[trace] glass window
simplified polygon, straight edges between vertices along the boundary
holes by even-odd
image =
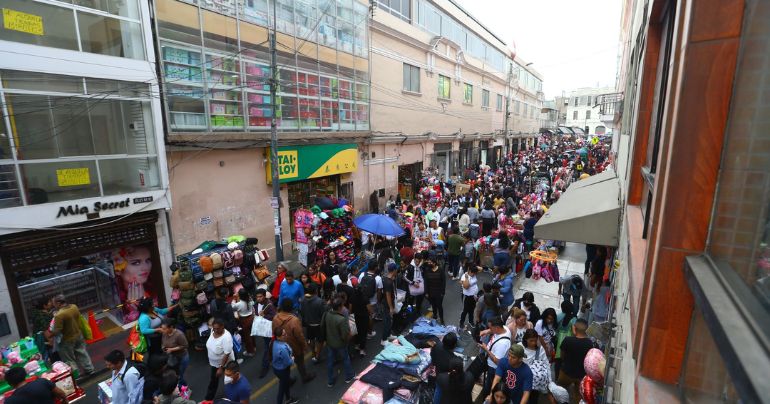
[[[516,115],[519,115],[520,113],[520,101],[516,100],[514,103],[514,110]]]
[[[88,101],[84,98],[75,98],[51,97],[50,104],[54,122],[53,133],[58,144],[58,157],[94,155],[94,146],[91,128],[89,122],[90,107],[105,100],[100,100]]]
[[[12,207],[21,206],[22,202],[19,184],[14,165],[9,164],[7,165],[0,165],[0,209]],[[0,158],[5,158],[1,154],[5,151],[8,139],[4,136],[0,136],[0,140],[4,141],[3,145],[0,148]]]
[[[447,99],[451,99],[451,79],[448,77],[439,74],[438,85],[438,94],[439,98]]]
[[[482,108],[488,109],[489,108],[490,98],[490,92],[487,90],[482,90]]]
[[[404,63],[403,66],[403,79],[404,83],[403,90],[418,93],[420,92],[420,69],[421,68]]]
[[[137,0],[74,0],[74,4],[81,6],[99,10],[116,15],[129,18],[140,19]]]
[[[86,52],[137,59],[144,59],[144,48],[140,24],[91,14],[83,12],[77,12],[82,50]]]
[[[5,89],[12,89],[38,91],[45,91],[69,93],[75,93],[79,94],[84,92],[83,87],[83,79],[80,77],[47,74],[23,71],[5,70],[0,77],[1,78]]]
[[[16,95],[6,94],[6,101],[13,139],[17,146],[17,159],[45,159],[58,157],[58,147],[55,136],[53,119],[49,97],[34,95]]]
[[[473,87],[471,84],[465,83],[464,86],[464,98],[463,102],[467,104],[472,104],[473,100]]]
[[[589,110],[586,111],[585,119],[591,119],[591,111]]]
[[[28,203],[32,205],[37,204],[73,200],[100,196],[97,171],[95,161],[58,161],[50,163],[41,163],[21,164],[20,168],[25,192],[28,196]]]
[[[152,190],[160,188],[160,182],[157,164],[157,160],[153,158],[126,158],[124,159],[114,159],[100,160],[98,163],[103,187],[104,195],[114,195]]]
[[[400,18],[406,21],[411,21],[411,0],[377,0],[379,7],[385,10],[391,14]]]
[[[246,20],[260,25],[267,26],[268,24],[268,0],[246,0],[242,1],[243,9],[241,17]]]
[[[0,29],[0,39],[15,42],[72,50],[79,50],[76,33],[74,13],[72,9],[32,1],[18,0],[0,0],[0,8],[4,9],[1,16],[3,23]],[[21,21],[29,21],[22,25]]]
[[[321,21],[319,22],[318,33],[317,32],[319,44],[332,48],[336,48],[336,9],[334,0],[319,0],[319,7],[321,11]]]
[[[498,111],[502,111],[503,109],[503,95],[499,94],[497,94],[496,99],[496,110]]]
[[[577,120],[578,118],[578,111],[573,111],[573,120]]]
[[[282,32],[292,35],[294,34],[294,13],[293,0],[275,0],[276,2],[277,29]]]

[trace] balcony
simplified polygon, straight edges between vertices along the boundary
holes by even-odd
[[[624,93],[612,93],[601,95],[596,97],[596,102],[595,106],[599,108],[599,117],[602,122],[609,127],[613,127],[618,124],[622,116],[624,96]]]

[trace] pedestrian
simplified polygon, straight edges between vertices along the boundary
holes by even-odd
[[[327,387],[333,387],[336,381],[334,365],[337,358],[341,357],[345,374],[345,383],[349,383],[353,381],[354,375],[348,352],[348,345],[350,338],[350,329],[347,318],[343,315],[343,301],[336,297],[332,302],[331,310],[327,311],[323,317],[321,329],[322,335],[326,342],[327,356]]]
[[[81,371],[81,378],[86,378],[91,377],[94,373],[94,368],[90,357],[87,351],[84,337],[81,328],[82,315],[76,305],[68,303],[64,295],[60,294],[53,298],[53,304],[57,311],[54,317],[54,325],[51,335],[56,336],[61,336],[58,349],[61,359],[69,365],[74,370],[79,368]]]
[[[162,354],[162,341],[161,324],[164,317],[170,309],[173,309],[176,305],[170,307],[166,309],[155,307],[152,298],[144,298],[139,302],[138,307],[139,315],[138,320],[139,332],[144,335],[147,342],[147,350],[145,354],[147,356]],[[145,358],[146,363],[150,358]]]
[[[503,230],[499,232],[498,237],[492,244],[494,254],[493,257],[496,272],[501,273],[506,269],[510,269],[511,263],[511,250],[512,244],[506,231]],[[511,301],[507,303],[509,305],[514,302],[511,296]]]
[[[224,394],[226,399],[234,403],[249,404],[251,392],[251,387],[248,381],[240,372],[239,364],[235,361],[230,361],[225,365],[224,374]]]
[[[277,303],[280,293],[281,286],[286,275],[288,271],[288,267],[284,262],[280,262],[277,266],[276,271],[276,278],[273,285],[271,292],[273,303]]]
[[[267,292],[263,289],[257,289],[256,294],[256,316],[272,322],[276,314],[276,310],[271,300],[266,297]],[[271,337],[261,337],[263,345],[262,367],[259,376],[260,379],[265,377],[269,371],[270,361],[270,347]]]
[[[286,297],[282,300],[279,306],[279,310],[272,321],[273,335],[276,335],[276,331],[280,328],[285,334],[285,340],[290,346],[297,360],[295,362],[303,383],[307,383],[315,377],[315,374],[307,372],[304,363],[304,355],[306,348],[307,342],[303,333],[301,321],[293,312],[295,305],[291,298]]]
[[[320,264],[316,262],[311,265],[308,269],[308,275],[310,282],[317,284],[320,290],[322,289],[327,278],[325,274],[319,270]]]
[[[186,399],[180,396],[179,391],[180,379],[173,370],[168,370],[163,373],[159,391],[160,395],[158,396],[157,403],[160,404],[197,404],[195,401]]]
[[[496,215],[492,205],[491,201],[485,202],[484,209],[480,212],[480,217],[482,221],[482,236],[486,237],[491,235],[491,231],[496,227]]]
[[[174,320],[170,318],[164,318],[161,323],[161,336],[162,334],[161,344],[163,352],[168,356],[168,367],[175,369],[178,373],[179,385],[188,385],[184,378],[185,372],[189,364],[188,341],[184,334],[179,330],[174,327]]]
[[[503,311],[508,311],[514,300],[513,292],[514,288],[514,275],[509,265],[504,267],[501,267],[498,273],[500,278],[499,280],[500,288],[500,306]]]
[[[561,304],[561,312],[557,316],[555,351],[554,370],[554,374],[558,376],[562,361],[560,347],[564,339],[569,336],[573,336],[573,325],[577,319],[574,313],[573,307],[571,303],[567,301],[563,301]]]
[[[561,294],[565,301],[572,303],[573,315],[576,316],[580,307],[580,302],[584,287],[584,282],[580,275],[573,274],[560,277],[558,294]]]
[[[539,345],[539,337],[534,329],[528,329],[524,334],[522,340],[519,344],[524,347],[525,356],[524,361],[530,368],[533,378],[532,385],[532,389],[530,393],[530,402],[537,403],[539,399],[540,393],[548,393],[548,387],[551,380],[551,370],[548,358],[544,348]]]
[[[344,266],[337,259],[336,255],[334,251],[330,251],[327,256],[327,260],[322,267],[321,270],[328,279],[339,273],[339,270]]]
[[[431,305],[434,316],[441,324],[444,324],[443,300],[446,289],[446,272],[439,268],[434,262],[429,259],[423,261],[422,267],[423,275],[425,282],[425,289],[426,295]]]
[[[431,364],[435,366],[437,374],[450,371],[451,367],[451,360],[456,357],[454,351],[458,344],[458,336],[453,332],[445,334],[441,341],[432,346],[430,352]]]
[[[383,286],[383,297],[384,309],[382,325],[383,323],[383,330],[381,336],[381,343],[383,346],[387,345],[387,341],[392,337],[393,317],[397,313],[396,308],[396,279],[398,272],[398,265],[395,263],[390,263],[387,268],[386,275],[382,278]]]
[[[466,404],[472,402],[472,391],[475,383],[473,375],[463,370],[463,361],[454,355],[450,360],[447,372],[438,373],[436,379],[436,389],[433,402],[435,404]]]
[[[541,314],[539,309],[536,305],[534,301],[534,294],[531,292],[525,292],[521,298],[517,299],[514,303],[514,307],[524,310],[527,315],[527,320],[534,324],[540,319]]]
[[[278,298],[278,306],[281,307],[283,301],[289,299],[293,304],[292,311],[299,314],[299,312],[301,301],[304,295],[304,289],[301,282],[296,281],[293,272],[289,271],[285,271],[285,279],[281,282],[280,291]]]
[[[291,365],[295,363],[292,349],[287,342],[287,336],[286,332],[283,328],[279,327],[274,329],[275,340],[271,342],[272,348],[272,366],[275,374],[279,381],[278,392],[276,404],[294,404],[300,401],[296,398],[292,397],[290,393],[290,388],[292,384],[291,377]]]
[[[483,398],[488,396],[494,384],[493,382],[500,360],[504,359],[511,345],[511,333],[509,329],[505,327],[502,320],[499,316],[495,316],[488,321],[488,329],[490,337],[487,343],[482,343],[478,344],[479,348],[487,358],[487,368],[482,391],[479,397]]]
[[[463,256],[463,249],[465,242],[465,238],[460,233],[460,228],[454,225],[451,229],[451,233],[447,241],[447,253],[449,269],[453,280],[459,279],[459,273],[461,257]]]
[[[593,341],[587,336],[586,332],[588,325],[586,321],[582,319],[577,319],[572,327],[574,336],[569,336],[565,338],[561,345],[562,365],[558,375],[557,384],[565,388],[569,391],[572,398],[571,402],[574,404],[578,403],[580,396],[578,392],[580,383],[585,375],[584,360],[588,351],[594,347]]]
[[[256,352],[255,338],[251,334],[252,325],[254,320],[254,303],[250,295],[246,289],[241,289],[233,296],[233,300],[231,304],[240,327],[240,331],[241,339],[245,348],[243,355],[245,357],[253,357]]]
[[[226,300],[229,293],[229,288],[222,286],[215,291],[215,297],[209,302],[209,313],[211,314],[211,318],[215,319],[217,318],[223,321],[226,329],[232,336],[237,332],[238,324],[235,318],[233,307]]]
[[[533,376],[529,366],[523,361],[525,354],[523,346],[514,343],[508,350],[506,357],[501,359],[495,373],[494,379],[492,383],[492,391],[500,384],[503,385],[502,389],[508,392],[509,399],[511,403],[525,404],[529,402],[530,394],[532,387]],[[491,394],[486,400],[492,400]]]
[[[536,322],[534,328],[540,337],[540,342],[547,352],[551,362],[555,360],[556,324],[556,311],[552,308],[546,308],[543,312],[541,319]]]
[[[207,351],[210,368],[210,378],[205,397],[205,400],[213,400],[217,392],[219,385],[219,379],[223,377],[224,373],[224,366],[230,361],[235,361],[232,335],[225,327],[225,321],[220,318],[214,318],[211,324],[211,332],[206,344]]]
[[[369,316],[368,327],[369,332],[367,335],[368,338],[373,338],[376,334],[373,325],[374,318],[376,311],[376,307],[382,296],[382,291],[383,285],[382,278],[378,273],[378,268],[379,266],[370,261],[365,273],[361,274],[358,280],[358,284],[361,292],[365,300],[365,304],[368,311],[368,318]]]
[[[7,383],[14,389],[12,395],[6,398],[4,404],[53,404],[58,401],[64,404],[68,403],[66,393],[52,382],[44,378],[38,378],[31,381],[27,381],[27,374],[24,367],[12,367],[6,371],[4,376]]]
[[[425,292],[425,287],[423,279],[422,264],[429,256],[429,252],[425,250],[415,255],[415,259],[411,263],[404,272],[404,278],[408,285],[410,300],[410,304],[414,304],[416,316],[420,316],[422,304]]]
[[[141,370],[139,371],[142,376],[139,383],[143,383],[142,389],[142,397],[141,402],[144,403],[153,402],[159,391],[163,373],[167,370],[168,355],[161,353],[147,357],[146,363],[146,371],[142,374]]]
[[[510,315],[505,325],[510,329],[512,334],[514,343],[519,343],[523,342],[523,337],[526,331],[533,328],[533,324],[527,320],[526,313],[521,309],[517,307],[513,307],[510,311]]]
[[[110,385],[112,396],[112,404],[137,404],[142,401],[144,380],[142,375],[137,367],[127,361],[122,351],[118,350],[113,350],[104,357],[106,367],[112,371]]]
[[[302,322],[306,331],[305,335],[309,342],[312,355],[311,361],[316,364],[319,363],[321,350],[323,346],[323,342],[320,336],[320,325],[322,316],[326,309],[324,302],[318,295],[319,289],[318,285],[313,283],[305,291],[304,299],[301,305],[301,312]]]
[[[477,275],[478,269],[475,265],[464,266],[465,272],[460,277],[460,282],[462,289],[463,307],[460,319],[459,326],[461,330],[464,326],[466,315],[468,318],[469,326],[474,327],[474,317],[473,313],[476,305],[476,296],[479,292]]]

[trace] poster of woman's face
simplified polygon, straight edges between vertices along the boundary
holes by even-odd
[[[153,248],[149,245],[137,245],[113,250],[112,255],[116,286],[122,303],[123,321],[126,324],[136,320],[139,314],[137,307],[138,301],[146,297],[155,298],[155,294],[152,290],[149,280],[153,265],[152,254]]]

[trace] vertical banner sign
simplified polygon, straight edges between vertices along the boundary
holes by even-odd
[[[44,31],[43,20],[41,16],[26,13],[10,9],[2,8],[3,18],[3,26],[5,29],[17,31],[40,36],[44,36]]]
[[[301,146],[287,146],[278,148],[277,155],[279,178],[280,183],[284,183],[357,171],[358,161],[358,149],[355,143],[349,144],[332,144]],[[266,166],[266,177],[268,185],[272,182],[270,158]],[[269,147],[266,153],[270,153]]]

